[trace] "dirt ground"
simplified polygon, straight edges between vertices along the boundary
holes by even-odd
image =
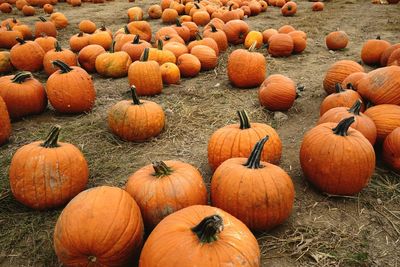
[[[298,159],[299,149],[304,133],[315,125],[319,114],[319,106],[325,94],[322,87],[322,81],[328,66],[340,59],[360,60],[360,50],[363,42],[378,35],[392,43],[400,42],[400,5],[373,5],[367,0],[334,0],[326,3],[324,12],[311,12],[311,2],[298,1],[299,9],[296,16],[288,18],[282,17],[278,8],[270,7],[266,13],[247,19],[252,29],[261,31],[267,28],[278,28],[287,23],[308,33],[308,47],[302,54],[284,58],[271,58],[264,49],[258,50],[267,57],[268,74],[285,74],[306,88],[291,110],[287,112],[287,120],[275,119],[274,114],[259,107],[256,89],[238,90],[229,84],[226,72],[227,56],[236,46],[220,56],[218,66],[215,70],[201,73],[197,78],[182,80],[180,85],[166,87],[161,95],[150,98],[163,106],[167,116],[167,127],[159,137],[148,142],[139,144],[123,142],[111,134],[107,127],[106,118],[108,108],[118,101],[129,97],[127,78],[107,79],[94,75],[97,98],[93,112],[76,116],[59,115],[49,108],[44,114],[26,118],[13,124],[13,133],[10,142],[1,148],[0,159],[0,266],[59,266],[52,245],[53,228],[61,209],[43,212],[33,211],[16,202],[10,191],[8,179],[8,169],[12,156],[19,147],[33,141],[42,139],[53,124],[62,125],[61,140],[75,144],[82,150],[90,165],[90,176],[89,187],[104,185],[124,186],[128,176],[139,168],[155,160],[179,159],[190,163],[199,168],[208,183],[212,174],[207,162],[207,145],[210,135],[219,128],[227,124],[237,122],[236,109],[246,109],[252,121],[268,123],[276,128],[283,142],[284,148],[280,166],[289,173],[295,183],[296,197],[293,212],[289,220],[281,226],[267,233],[256,233],[262,252],[262,266],[400,266],[400,178],[379,163],[370,185],[355,197],[332,197],[319,193],[304,180]],[[71,23],[66,29],[59,31],[59,40],[67,48],[69,36],[78,32],[77,25],[81,19],[89,18],[99,25],[103,23],[114,31],[126,24],[127,20],[126,10],[134,5],[138,5],[145,9],[159,0],[128,2],[123,0],[101,4],[83,3],[81,8],[73,8],[64,3],[55,5],[56,10],[65,13]],[[332,53],[326,49],[324,39],[328,33],[338,29],[346,31],[350,38],[348,49]],[[151,21],[154,32],[162,25],[158,21]],[[36,19],[23,17],[22,21],[32,25]],[[35,74],[43,83],[46,77],[42,74]],[[21,13],[14,11],[12,15],[19,18]],[[0,13],[1,20],[10,16]]]

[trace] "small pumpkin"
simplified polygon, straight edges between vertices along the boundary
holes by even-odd
[[[54,10],[54,9],[53,5],[49,4],[45,4],[43,7],[43,11],[47,14],[52,14]]]
[[[124,51],[114,52],[115,41],[111,46],[110,51],[105,53],[102,53],[96,57],[95,64],[96,71],[103,77],[108,77],[117,78],[127,76],[129,66],[132,62],[131,58],[130,58],[129,54]]]
[[[121,51],[127,52],[133,62],[139,60],[145,48],[151,48],[151,44],[143,40],[140,40],[140,36],[139,35],[135,35],[135,36],[132,41],[133,42],[128,42],[124,44],[121,48]]]
[[[199,10],[192,15],[192,19],[194,23],[195,23],[199,26],[204,26],[208,23],[209,23],[211,18],[209,13],[207,11],[203,10]]]
[[[367,73],[363,72],[355,72],[353,73],[352,73],[345,78],[342,83],[342,87],[347,88],[350,86],[352,86],[356,92],[358,89],[358,85],[361,80],[367,76]]]
[[[151,19],[157,19],[161,18],[162,14],[162,10],[161,6],[157,5],[151,5],[148,9],[148,14]]]
[[[188,27],[190,31],[190,40],[192,40],[196,39],[196,36],[199,31],[199,29],[197,25],[193,22],[183,22],[182,25]]]
[[[398,44],[395,44],[386,49],[382,54],[380,60],[380,65],[384,67],[385,66],[387,66],[387,63],[390,56],[393,52],[395,50],[399,48],[400,48],[400,43],[396,43]]]
[[[326,36],[325,41],[326,45],[329,50],[338,50],[346,48],[348,43],[349,39],[347,35],[344,31],[335,31],[330,33]]]
[[[187,207],[194,205],[203,205],[207,204],[207,190],[200,172],[190,164],[175,160],[169,160],[167,161],[156,161],[139,169],[128,178],[125,189],[135,200],[138,204],[141,210],[143,217],[145,226],[152,229],[164,218],[170,214]],[[154,196],[150,200],[148,197],[150,193]]]
[[[19,43],[13,46],[10,51],[10,59],[12,64],[15,68],[19,70],[23,70],[33,72],[41,70],[43,67],[43,60],[45,52],[42,48],[37,42],[31,41],[25,41],[18,37],[16,38]]]
[[[140,7],[136,6],[128,9],[127,11],[129,22],[134,21],[139,21],[143,20],[143,11]]]
[[[21,25],[15,25],[12,29],[16,31],[19,31],[22,35],[24,40],[29,40],[33,39],[32,31],[31,30],[29,26],[24,24],[19,24]]]
[[[263,34],[263,42],[264,44],[268,43],[269,38],[273,35],[278,33],[278,31],[274,29],[265,29],[267,30],[263,31],[262,36]]]
[[[87,71],[87,72],[91,73],[96,71],[95,62],[96,62],[96,58],[101,54],[106,53],[105,49],[102,46],[98,45],[88,45],[83,48],[83,49],[79,51],[78,57],[78,61],[81,67]]]
[[[10,56],[10,52],[6,51],[0,51],[0,74],[3,74],[11,72],[14,69],[11,63]]]
[[[378,35],[376,39],[371,39],[365,42],[363,45],[361,52],[361,58],[364,63],[368,65],[379,65],[380,63],[381,56],[385,50],[392,46],[391,45],[390,43],[384,40],[380,40],[382,39]]]
[[[279,33],[271,36],[268,40],[268,53],[272,55],[270,56],[277,57],[286,57],[291,55],[293,51],[294,47],[294,44],[293,39],[289,34]]]
[[[6,26],[6,30],[4,30],[0,29],[0,48],[4,48],[9,49],[13,47],[14,45],[18,43],[17,38],[23,39],[23,36],[21,32],[14,30],[11,28],[10,24],[7,24]]]
[[[400,48],[396,49],[391,53],[391,54],[388,59],[387,64],[389,66],[400,66]]]
[[[383,145],[383,149],[382,154],[384,162],[393,170],[398,173],[400,172],[400,127],[399,127],[395,129],[385,138]]]
[[[175,23],[179,16],[178,12],[174,9],[170,8],[168,8],[164,10],[161,17],[163,23],[166,24],[171,24]]]
[[[188,27],[181,24],[180,20],[178,18],[176,21],[176,25],[172,26],[172,27],[182,39],[186,42],[188,42],[190,39],[190,31]]]
[[[58,207],[66,203],[85,188],[88,180],[89,172],[88,165],[83,155],[76,146],[68,143],[58,142],[58,138],[61,126],[53,126],[50,132],[44,141],[37,141],[19,148],[12,158],[9,175],[11,190],[14,196],[18,201],[27,206],[34,209],[43,210]]]
[[[203,38],[199,33],[196,38],[197,40],[190,42],[187,47],[188,47],[189,53],[192,49],[192,48],[198,45],[204,45],[209,47],[213,49],[218,57],[219,53],[219,50],[218,45],[214,39],[210,38]]]
[[[268,146],[264,146],[263,151],[261,156],[261,160],[276,164],[280,161],[282,150],[282,144],[278,134],[271,126],[263,123],[250,123],[246,111],[237,111],[241,123],[235,124],[231,124],[221,128],[214,132],[210,138],[208,144],[208,161],[212,170],[214,170],[226,160],[230,158],[241,157],[249,157],[254,146],[259,140],[267,135],[269,136]]]
[[[10,120],[6,104],[4,102],[1,96],[0,97],[0,125],[2,125],[2,127],[0,129],[0,145],[3,145],[9,138],[11,134],[12,129]]]
[[[197,76],[201,69],[201,63],[199,59],[195,56],[191,54],[184,54],[180,56],[179,56],[177,60],[177,65],[180,71],[180,74],[184,77],[193,77]]]
[[[34,16],[36,11],[34,10],[36,9],[32,6],[28,5],[24,5],[22,9],[22,12],[24,16]]]
[[[89,38],[90,38],[88,34],[81,32],[79,33],[74,35],[70,37],[69,43],[72,51],[77,52],[81,51],[83,48],[89,45]]]
[[[228,42],[235,45],[244,43],[246,37],[250,30],[249,29],[249,25],[245,22],[241,20],[237,19],[233,20],[231,20],[226,23],[223,28],[223,30],[227,36]]]
[[[339,60],[330,66],[327,72],[323,81],[323,86],[325,91],[329,94],[334,93],[336,89],[335,87],[337,83],[342,83],[345,78],[351,74],[355,72],[364,72],[364,68],[361,65],[354,61],[348,60]]]
[[[228,47],[228,42],[227,37],[225,33],[222,29],[218,29],[213,25],[215,24],[210,24],[209,23],[210,27],[209,29],[204,31],[203,36],[206,38],[212,38],[217,43],[219,51],[222,52],[226,51],[226,50]]]
[[[395,129],[400,126],[400,106],[391,104],[382,104],[367,109],[364,114],[373,120],[375,124],[377,131],[377,140],[379,143],[383,142],[388,135]]]
[[[70,50],[68,49],[62,49],[58,41],[56,41],[55,47],[54,49],[49,51],[44,55],[43,62],[44,69],[47,75],[50,75],[56,71],[57,69],[53,67],[52,61],[57,60],[57,59],[62,61],[68,65],[71,66],[77,66],[77,55]]]
[[[306,34],[302,31],[296,31],[298,30],[290,32],[287,34],[292,38],[293,42],[293,53],[300,53],[304,51],[306,49],[307,45],[307,41]]]
[[[50,19],[55,25],[57,29],[62,29],[68,26],[69,24],[69,22],[67,18],[63,13],[59,12],[55,12],[50,15]]]
[[[169,42],[163,46],[163,49],[166,50],[171,51],[175,56],[177,58],[183,54],[188,53],[189,51],[186,45],[176,42]]]
[[[161,65],[167,62],[175,63],[176,62],[176,58],[174,54],[171,51],[163,49],[163,42],[162,40],[158,40],[157,43],[157,48],[150,48],[149,51],[149,56],[148,58],[149,60],[153,60],[157,62]]]
[[[296,30],[293,26],[289,25],[285,25],[281,26],[278,30],[278,33],[286,33],[286,34],[288,33]]]
[[[35,42],[44,50],[44,54],[45,53],[55,48],[55,44],[57,40],[56,38],[49,36],[44,35],[44,36],[37,38],[33,41]]]
[[[8,3],[4,3],[0,4],[0,11],[3,13],[11,13],[12,11],[12,5]]]
[[[192,48],[190,53],[198,58],[201,64],[201,70],[209,70],[213,69],[217,66],[218,62],[218,58],[214,50],[208,46],[202,45],[197,45]]]
[[[300,159],[301,167],[306,178],[310,182],[321,191],[331,194],[340,195],[354,195],[361,191],[368,183],[375,169],[375,152],[370,142],[358,131],[349,126],[355,121],[353,116],[342,120],[338,123],[324,123],[317,126],[306,133],[302,142],[300,152]]]
[[[263,36],[261,32],[255,31],[250,31],[247,35],[245,39],[244,44],[245,48],[249,49],[252,46],[254,42],[256,43],[255,48],[260,48],[263,44]]]
[[[140,39],[149,42],[151,42],[152,36],[152,29],[150,24],[146,21],[133,21],[129,23],[128,22],[127,26],[130,34],[137,35],[139,35]]]
[[[97,28],[95,23],[90,20],[82,20],[78,25],[79,30],[84,33],[91,34],[95,32]]]
[[[96,44],[102,46],[105,50],[109,50],[111,47],[113,40],[108,31],[98,31],[91,35],[89,35],[89,44]]]
[[[58,258],[61,263],[66,266],[86,266],[90,265],[107,266],[123,266],[132,265],[138,255],[143,242],[144,229],[143,222],[139,207],[131,196],[125,191],[116,187],[102,186],[86,190],[77,195],[63,210],[58,219],[54,231],[54,248]]]
[[[70,66],[59,60],[53,61],[53,65],[60,69],[51,75],[46,82],[46,89],[49,101],[55,110],[61,113],[75,113],[88,112],[93,108],[95,100],[96,94],[91,76],[82,68],[75,66]]]
[[[279,74],[275,74],[268,77],[261,85],[258,91],[258,95],[260,104],[265,107],[269,110],[274,111],[286,111],[292,107],[296,98],[296,87],[294,82],[289,78],[285,76]]]
[[[35,23],[35,36],[38,37],[43,35],[44,34],[47,36],[57,37],[57,31],[56,27],[54,23],[50,21],[48,21],[43,17],[39,17],[40,21]]]
[[[144,100],[140,101],[137,95],[135,86],[131,86],[132,101],[126,100],[121,101],[111,107],[108,113],[108,124],[112,132],[123,140],[127,141],[142,142],[159,135],[165,126],[165,114],[161,107],[155,102]]]
[[[294,2],[290,1],[288,2],[282,6],[281,10],[281,14],[284,16],[292,16],[296,14],[297,10],[297,4]]]
[[[320,2],[316,2],[314,3],[313,3],[311,7],[312,9],[312,11],[323,11],[324,7],[324,3]]]
[[[160,66],[162,77],[163,83],[166,84],[179,84],[180,80],[180,71],[178,67],[174,63],[168,62],[166,63],[165,63]]]

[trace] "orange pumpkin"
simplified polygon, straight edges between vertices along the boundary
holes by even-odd
[[[143,40],[140,40],[140,39],[139,35],[135,35],[134,39],[130,42],[125,43],[121,48],[121,51],[127,52],[133,62],[139,60],[145,48],[151,48],[151,44]]]
[[[12,71],[13,69],[13,67],[11,63],[10,56],[10,52],[6,51],[0,51],[0,74],[8,73]]]
[[[391,53],[391,54],[388,59],[387,64],[389,66],[400,66],[400,48],[396,49]]]
[[[95,23],[90,20],[82,20],[78,25],[79,30],[82,32],[86,33],[91,34],[95,32],[97,28]]]
[[[131,86],[132,100],[124,100],[117,103],[112,107],[110,109],[108,113],[108,124],[112,132],[123,140],[128,141],[141,142],[157,136],[160,134],[164,127],[165,123],[165,114],[161,107],[155,102],[144,100],[140,101],[137,95],[135,86]]]
[[[107,31],[101,31],[97,32],[97,30],[94,34],[90,35],[89,36],[89,44],[96,44],[102,46],[105,50],[109,50],[111,47],[113,41],[111,36],[110,35]]]
[[[57,40],[56,38],[49,36],[44,35],[44,36],[37,38],[33,41],[35,42],[44,50],[44,54],[45,53],[55,48],[55,44]]]
[[[328,34],[325,39],[326,45],[328,49],[333,50],[338,50],[346,48],[346,47],[348,43],[348,38],[347,34],[343,31],[336,31]]]
[[[87,72],[91,73],[96,71],[95,63],[98,56],[106,52],[104,48],[102,46],[98,45],[88,45],[83,48],[83,49],[79,51],[78,57],[78,61],[81,67],[87,71]]]
[[[245,22],[241,20],[235,19],[237,20],[232,20],[226,23],[224,26],[223,30],[227,36],[228,42],[235,45],[244,43],[244,41],[249,31],[249,25]]]
[[[5,48],[9,49],[11,48],[18,43],[17,38],[23,39],[23,36],[21,32],[14,30],[11,28],[10,24],[7,24],[6,29],[4,32],[1,28],[0,31],[0,48]]]
[[[285,76],[279,74],[275,74],[268,77],[261,85],[258,91],[258,95],[260,104],[265,107],[269,110],[274,111],[286,111],[292,107],[296,98],[296,90],[295,83],[289,78]]]
[[[46,14],[52,14],[54,10],[53,5],[49,4],[45,4],[43,7],[43,9]]]
[[[83,155],[76,146],[68,143],[57,142],[60,130],[60,126],[53,126],[45,141],[37,141],[19,148],[12,158],[9,173],[11,191],[16,199],[23,204],[31,208],[41,210],[58,207],[66,203],[85,188],[88,180],[89,172],[88,165]]]
[[[286,34],[292,31],[295,31],[296,30],[293,26],[289,25],[285,25],[281,26],[278,30],[278,33],[286,33]]]
[[[188,27],[181,24],[180,20],[178,19],[177,18],[176,25],[172,26],[172,27],[177,33],[184,41],[184,42],[188,42],[190,39],[190,31]]]
[[[12,28],[15,31],[19,31],[22,35],[24,40],[29,40],[33,39],[32,32],[29,26],[24,24],[20,24],[22,25],[17,25]]]
[[[361,52],[361,58],[364,63],[368,65],[376,65],[380,64],[380,60],[383,53],[387,48],[391,47],[391,44],[389,42],[380,39],[380,35],[375,39],[371,39],[364,43]]]
[[[163,46],[163,49],[166,50],[171,51],[175,56],[177,58],[181,55],[189,52],[188,48],[183,44],[176,42],[169,42]]]
[[[270,56],[277,57],[286,57],[291,55],[293,51],[294,47],[294,45],[293,38],[288,34],[279,33],[271,36],[268,40],[268,53],[272,55]]]
[[[139,35],[140,39],[145,41],[150,42],[152,38],[152,32],[151,25],[146,21],[134,21],[127,24],[128,29],[130,34],[137,35]]]
[[[129,8],[127,12],[128,16],[129,22],[134,21],[139,21],[143,20],[143,11],[140,7],[137,6]]]
[[[349,60],[339,60],[329,67],[328,71],[327,72],[323,81],[323,86],[325,91],[329,94],[334,93],[335,91],[335,87],[337,83],[342,83],[345,78],[351,74],[355,72],[364,72],[364,68],[359,64],[356,62]]]
[[[176,62],[176,58],[174,54],[170,51],[166,50],[163,49],[163,42],[160,40],[158,40],[157,44],[157,48],[150,48],[149,51],[149,55],[148,59],[151,60],[153,60],[157,62],[161,65],[167,62],[175,63]]]
[[[43,59],[43,63],[44,69],[47,75],[50,75],[56,71],[57,69],[53,67],[52,62],[53,61],[58,59],[70,66],[77,66],[77,55],[70,50],[68,49],[62,49],[59,43],[60,42],[56,42],[55,47],[54,49],[47,52],[46,53]]]
[[[12,130],[9,115],[7,109],[7,107],[3,100],[1,96],[0,97],[0,125],[2,125],[2,127],[0,129],[0,145],[2,145],[9,139]]]
[[[171,24],[175,23],[179,16],[178,12],[174,9],[170,8],[168,8],[164,10],[161,17],[163,23],[167,24]]]
[[[0,11],[3,13],[11,13],[12,11],[12,5],[8,3],[4,3],[0,4]]]
[[[245,48],[249,49],[252,46],[254,42],[256,43],[255,48],[260,48],[263,44],[263,36],[261,32],[255,31],[250,31],[247,35],[245,39],[244,44]]]
[[[207,46],[203,45],[197,45],[192,48],[190,53],[198,58],[201,64],[201,69],[204,70],[209,70],[214,69],[217,65],[218,61],[218,57],[213,49]]]
[[[39,44],[33,41],[25,41],[19,38],[16,39],[19,43],[13,46],[10,51],[10,59],[12,64],[16,69],[21,70],[31,71],[32,72],[41,70],[43,67],[43,60],[45,52]]]
[[[166,84],[179,84],[180,80],[180,70],[174,63],[168,62],[166,63],[165,63],[160,66],[162,77],[163,83]]]
[[[204,30],[203,36],[206,38],[212,38],[217,43],[219,51],[222,52],[226,51],[226,50],[228,47],[228,42],[227,37],[225,33],[222,29],[217,29],[215,25],[214,27],[214,24],[209,24],[209,29]]]
[[[114,52],[114,48],[115,42],[112,43],[110,51],[105,53],[102,53],[96,57],[95,64],[96,71],[102,76],[105,77],[117,78],[127,76],[129,66],[132,62],[131,58],[130,58],[129,54],[124,51]]]
[[[202,38],[199,33],[197,36],[197,40],[190,42],[187,47],[188,47],[189,53],[192,49],[192,48],[198,45],[204,45],[209,47],[213,49],[218,57],[219,53],[219,50],[218,45],[214,39],[210,38]]]
[[[41,21],[35,23],[35,36],[38,37],[43,35],[41,34],[44,34],[48,36],[51,36],[56,37],[57,35],[57,30],[53,22],[49,21],[48,21],[43,17],[39,17],[39,18]]]
[[[384,162],[393,170],[397,172],[398,174],[400,171],[400,127],[399,127],[395,129],[385,138],[383,145],[383,150],[382,154]]]
[[[199,31],[198,26],[193,22],[183,22],[182,25],[188,27],[190,31],[190,40],[192,40],[196,39],[197,34]]]
[[[342,87],[347,88],[351,86],[353,87],[356,92],[358,89],[358,85],[361,80],[367,76],[367,73],[363,72],[355,72],[353,73],[352,73],[345,78],[342,83]]]
[[[35,15],[35,8],[29,5],[24,5],[22,9],[22,12],[24,16],[31,16]]]
[[[54,248],[60,262],[66,266],[87,266],[91,265],[106,266],[121,266],[132,265],[138,255],[143,242],[144,228],[142,218],[139,207],[131,196],[125,191],[119,188],[106,186],[102,186],[86,190],[77,195],[64,209],[58,219],[54,231]]]
[[[292,16],[296,14],[297,10],[297,4],[294,2],[290,1],[288,2],[282,6],[281,10],[281,14],[284,16]]]
[[[380,65],[383,66],[387,66],[387,63],[390,56],[393,52],[395,50],[399,48],[400,48],[400,43],[396,43],[398,44],[395,44],[386,49],[382,54],[380,60]]]
[[[55,25],[57,29],[62,29],[68,26],[69,23],[68,20],[64,14],[60,12],[56,12],[51,14],[50,19]]]
[[[303,52],[306,48],[307,44],[306,38],[306,34],[302,31],[296,31],[298,30],[290,32],[287,34],[292,38],[293,42],[293,53],[299,53]]]
[[[151,6],[150,6],[148,10],[148,14],[151,19],[157,19],[161,18],[162,14],[162,10],[161,6],[157,5],[153,5]]]
[[[383,142],[388,135],[395,129],[400,126],[400,108],[398,105],[388,104],[381,104],[383,105],[378,105],[367,109],[364,114],[373,120],[375,124],[377,131],[377,142]]]
[[[184,77],[193,77],[197,76],[201,69],[201,63],[199,59],[195,56],[190,54],[184,54],[180,56],[179,56],[177,60],[177,65],[180,71],[180,74]]]
[[[278,31],[274,29],[265,29],[267,30],[263,31],[262,36],[263,34],[263,41],[264,45],[266,43],[268,43],[269,38],[273,35],[278,33]]]
[[[320,2],[316,2],[314,3],[313,3],[311,7],[312,9],[312,11],[323,11],[324,7],[324,3]]]
[[[90,39],[89,35],[82,32],[72,36],[71,37],[69,41],[70,46],[72,51],[77,52],[81,51],[84,47],[88,46],[90,41],[88,40]]]

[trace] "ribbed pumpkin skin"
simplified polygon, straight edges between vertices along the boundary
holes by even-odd
[[[46,89],[49,101],[56,111],[63,113],[78,113],[90,111],[93,107],[95,102],[96,94],[91,76],[86,71],[79,67],[71,66],[73,70],[67,73],[63,73],[59,70],[53,73],[48,79],[46,85]]]
[[[364,44],[361,51],[361,58],[364,63],[368,65],[379,65],[380,63],[381,56],[386,49],[392,46],[391,45],[390,43],[384,40],[369,40],[364,43]]]
[[[176,211],[192,205],[207,205],[207,190],[200,172],[194,167],[186,163],[174,160],[163,161],[173,171],[169,175],[157,177],[152,164],[145,166],[138,170],[132,175],[128,179],[125,190],[135,199],[140,208],[146,228],[153,229],[163,218]]]
[[[71,144],[58,142],[58,147],[54,148],[45,148],[41,146],[42,141],[38,141],[24,146],[17,150],[12,160],[10,167],[9,174],[11,189],[14,196],[21,203],[31,208],[41,210],[58,207],[66,203],[85,188],[88,180],[89,172],[87,163],[83,155],[78,148]]]
[[[400,66],[400,48],[397,49],[393,51],[388,59],[387,64],[389,66]]]
[[[231,124],[217,130],[211,137],[208,144],[208,163],[214,171],[221,163],[230,158],[241,157],[248,157],[250,154],[253,147],[259,140],[269,134],[269,141],[264,147],[263,152],[261,157],[262,161],[266,161],[276,165],[280,161],[282,150],[282,144],[278,134],[273,128],[266,124],[260,123],[251,123],[251,128],[247,129],[240,129],[239,124]]]
[[[236,218],[220,209],[208,206],[195,205],[176,212],[165,218],[151,233],[144,246],[140,257],[139,266],[143,267],[164,266],[162,267],[192,266],[195,262],[197,266],[244,266],[253,267],[260,266],[260,251],[256,239],[247,227]],[[204,218],[216,214],[223,218],[223,231],[218,234],[218,238],[215,242],[206,244],[200,242],[197,236],[190,230],[201,222]],[[168,247],[164,244],[175,244]]]
[[[228,42],[232,44],[236,45],[244,43],[244,41],[249,31],[249,25],[245,22],[241,20],[237,19],[233,19],[235,20],[231,20],[228,22],[223,26],[223,30],[225,33],[227,37]]]
[[[340,122],[342,120],[351,116],[356,116],[356,121],[350,126],[360,132],[370,141],[371,145],[375,144],[377,133],[376,127],[373,121],[369,117],[362,113],[356,115],[353,113],[349,112],[349,108],[345,107],[336,107],[329,110],[322,115],[317,122],[318,126],[320,124],[329,122],[336,123]]]
[[[129,54],[123,51],[118,52],[110,53],[102,53],[96,57],[95,66],[97,72],[101,75],[105,77],[109,77],[116,78],[123,77],[127,75],[129,67],[132,62]]]
[[[368,73],[367,76],[359,81],[357,89],[358,93],[364,98],[369,100],[376,105],[387,104],[391,104],[400,105],[400,96],[399,92],[400,84],[400,66],[391,66],[389,67],[379,68]]]
[[[177,60],[177,65],[179,69],[182,76],[185,77],[193,77],[197,76],[201,69],[201,63],[197,57],[191,54],[182,54]]]
[[[348,38],[347,34],[343,31],[334,31],[336,32],[332,32],[327,35],[325,41],[327,48],[331,50],[338,50],[343,49],[347,46],[348,42]]]
[[[230,81],[235,87],[244,88],[249,88],[258,86],[265,80],[266,74],[266,68],[267,63],[265,57],[261,53],[253,52],[243,49],[237,49],[230,54],[228,60],[227,73],[228,71],[228,77]]]
[[[268,40],[268,53],[272,55],[270,56],[277,57],[286,57],[291,55],[293,51],[294,47],[294,45],[292,37],[290,37],[290,35],[282,33],[278,33],[271,36]]]
[[[364,68],[359,64],[356,62],[349,60],[340,60],[331,65],[326,74],[323,82],[323,86],[325,90],[328,94],[331,94],[335,92],[335,87],[336,83],[342,83],[345,78],[351,74],[355,72],[364,72]]]
[[[9,116],[6,105],[1,96],[0,97],[0,125],[2,126],[0,129],[0,145],[4,144],[8,139],[11,133],[11,125]]]
[[[108,124],[113,133],[115,134],[125,141],[132,141],[141,142],[159,135],[163,129],[165,124],[165,116],[164,112],[160,106],[154,102],[150,101],[142,100],[140,105],[133,105],[131,100],[123,100],[114,105],[109,111],[108,116]]]
[[[124,266],[128,264],[132,264],[142,245],[143,239],[144,229],[139,207],[130,195],[123,190],[115,187],[102,186],[83,191],[72,200],[63,210],[57,221],[54,232],[54,245],[55,251],[60,261],[66,266],[107,266],[111,267]]]
[[[306,133],[303,140],[300,151],[300,159],[301,167],[306,178],[322,192],[338,195],[354,195],[361,191],[368,183],[375,168],[375,153],[373,148],[369,141],[358,131],[352,128],[348,129],[347,136],[340,136],[333,133],[332,129],[336,127],[337,123],[325,123],[317,126]]]
[[[23,44],[17,44],[12,47],[10,51],[10,59],[12,64],[16,69],[21,70],[29,71],[33,72],[41,70],[43,67],[43,60],[45,53],[41,46],[37,42],[31,41],[27,41]]]
[[[140,96],[147,95],[154,95],[162,93],[163,86],[162,77],[160,68],[159,64],[155,61],[147,61],[145,62],[137,61],[132,63],[129,67],[128,72],[128,78],[130,85],[135,85],[137,90],[137,94]]]
[[[209,70],[214,69],[217,65],[218,61],[218,57],[213,49],[207,46],[203,45],[197,45],[191,49],[191,54],[197,57],[199,60],[201,64],[201,70]]]
[[[91,73],[96,71],[95,62],[96,62],[96,58],[101,54],[106,52],[104,48],[102,46],[98,45],[89,45],[87,46],[86,46],[80,50],[78,55],[78,59],[80,66],[88,72]]]
[[[48,51],[44,56],[43,62],[44,70],[47,74],[48,75],[50,75],[56,71],[58,69],[54,67],[51,62],[58,59],[64,62],[68,65],[71,66],[77,66],[77,55],[70,50],[68,49],[62,49],[64,50],[58,52],[54,49]]]
[[[45,90],[43,85],[37,80],[33,78],[25,79],[23,83],[15,83],[10,80],[16,76],[11,75],[9,76],[4,76],[0,78],[0,95],[3,99],[7,106],[8,111],[10,118],[14,119],[18,119],[24,116],[34,114],[38,114],[42,113],[45,109],[47,105],[47,98]]]
[[[395,128],[400,127],[400,106],[388,104],[384,104],[375,106],[368,109],[363,113],[371,118],[374,122],[376,126],[377,130],[377,141],[383,141]]]
[[[279,74],[275,74],[268,77],[261,85],[259,89],[258,94],[259,100],[261,105],[272,111],[285,111],[291,108],[295,100],[296,96],[296,92],[295,83],[289,78]]]
[[[387,66],[388,60],[393,51],[399,48],[400,48],[400,43],[398,43],[393,45],[388,48],[381,54],[380,63],[381,66]]]
[[[397,172],[400,172],[400,127],[395,129],[385,138],[383,145],[383,151],[382,153],[384,162],[388,165],[390,166],[390,168]]]
[[[1,51],[0,54],[0,73],[2,74],[11,72],[14,68],[11,63],[10,58],[10,53],[7,51]]]
[[[349,83],[351,83],[353,87],[356,91],[358,90],[358,86],[360,81],[367,76],[367,73],[361,72],[355,72],[349,75],[343,80],[342,85],[343,88],[347,88]]]
[[[320,116],[321,116],[326,112],[331,109],[337,107],[346,107],[350,108],[354,103],[354,102],[358,100],[362,100],[360,95],[356,92],[356,91],[348,89],[350,90],[345,90],[341,92],[332,94],[327,96],[323,101],[321,104],[320,109]],[[364,107],[362,107],[361,111],[364,111]]]
[[[213,205],[220,208],[239,219],[248,226],[251,230],[262,231],[268,230],[284,222],[290,216],[293,205],[295,192],[293,184],[291,179],[287,173],[279,167],[266,162],[261,162],[262,168],[258,169],[251,169],[243,165],[247,162],[247,158],[232,158],[225,161],[218,167],[213,175],[211,183],[211,200]],[[240,202],[240,206],[235,204]]]

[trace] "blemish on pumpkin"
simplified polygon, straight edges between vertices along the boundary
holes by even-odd
[[[170,205],[169,207],[168,205],[164,207],[161,211],[162,216],[164,217],[174,212],[174,210]]]

